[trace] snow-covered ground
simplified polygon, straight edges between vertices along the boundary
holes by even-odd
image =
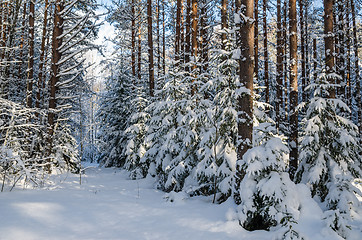
[[[210,198],[200,197],[189,199],[184,199],[182,194],[175,194],[171,196],[175,201],[171,202],[166,200],[166,194],[153,188],[151,179],[135,181],[129,180],[126,172],[116,169],[102,169],[94,167],[86,169],[86,174],[82,176],[82,185],[79,185],[79,176],[69,175],[61,175],[54,179],[54,185],[43,189],[25,190],[17,189],[10,192],[0,193],[0,240],[25,240],[32,239],[37,240],[68,239],[92,239],[157,240],[201,240],[205,239],[209,240],[240,239],[266,240],[278,238],[278,231],[259,231],[249,232],[241,228],[236,221],[230,220],[235,206],[231,200],[221,205],[212,204]],[[307,239],[315,240],[320,239],[337,239],[325,226],[321,219],[322,213],[318,206],[311,201],[308,209],[303,210],[298,228],[306,234]],[[362,239],[362,233],[355,235],[356,239]]]

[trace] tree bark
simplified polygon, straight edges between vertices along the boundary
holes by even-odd
[[[194,76],[192,79],[192,85],[191,94],[194,95],[196,91],[196,87],[194,83],[195,81],[195,72],[197,68],[197,63],[196,65],[198,53],[198,43],[197,39],[198,35],[198,14],[197,16],[198,8],[198,0],[192,0],[192,45],[192,49],[193,61],[194,63],[192,67],[192,71]]]
[[[58,89],[57,84],[59,81],[59,74],[58,76],[60,66],[58,64],[61,59],[62,55],[60,48],[62,44],[63,24],[64,20],[62,15],[61,17],[61,13],[64,9],[64,0],[56,0],[55,4],[54,13],[54,21],[52,41],[52,47],[51,76],[49,84],[50,84],[49,89],[50,89],[49,100],[49,111],[48,115],[49,133],[49,155],[52,151],[52,140],[54,133],[55,116],[56,102],[56,94]]]
[[[255,21],[254,28],[254,57],[255,59],[254,70],[256,82],[259,82],[259,12],[258,10],[259,0],[254,0],[254,17]]]
[[[34,76],[34,27],[35,5],[34,0],[30,0],[29,11],[30,9],[29,16],[29,53],[28,64],[27,85],[27,94],[26,98],[27,107],[30,108],[32,107],[32,95]]]
[[[353,33],[353,40],[354,60],[354,64],[355,62],[354,68],[355,74],[356,94],[357,109],[358,121],[359,135],[361,139],[362,139],[362,113],[361,92],[360,82],[359,69],[358,42],[357,31],[356,18],[355,5],[354,0],[351,0],[351,11],[352,15]],[[361,145],[362,144],[362,140],[359,141]]]
[[[222,49],[224,50],[226,49],[226,45],[227,35],[225,31],[227,31],[228,27],[227,14],[228,0],[222,0],[221,7],[221,27],[223,31],[221,35],[222,45]]]
[[[267,0],[263,0],[263,32],[264,56],[264,71],[265,91],[265,101],[266,103],[270,103],[269,98],[270,93],[269,80],[269,67],[268,48],[268,39],[267,20]]]
[[[283,31],[282,27],[281,10],[281,0],[277,0],[277,65],[276,63],[277,72],[276,78],[277,84],[277,94],[276,92],[277,97],[276,108],[275,107],[276,113],[276,125],[278,130],[280,128],[280,124],[282,120],[281,111],[283,104],[283,93],[282,89],[283,83],[283,56],[284,58],[283,40],[282,31]]]
[[[187,0],[186,13],[186,28],[185,46],[185,60],[186,72],[188,73],[190,72],[190,68],[189,63],[190,65],[191,47],[191,0]]]
[[[239,67],[239,75],[241,87],[245,90],[238,98],[238,138],[240,142],[237,149],[237,159],[241,160],[248,149],[252,148],[253,114],[253,86],[254,64],[254,20],[253,22],[254,14],[254,0],[236,0],[236,14],[242,14],[247,17],[245,18],[240,17],[236,23],[240,28],[236,30],[238,34],[236,35],[237,46],[240,50]],[[244,176],[241,166],[237,165],[235,177],[235,188],[234,199],[236,204],[240,204],[240,193],[239,195],[240,183]]]
[[[334,78],[330,75],[334,73],[335,73],[334,50],[334,39],[333,24],[334,18],[333,13],[334,1],[332,0],[324,0],[324,27],[325,55],[325,60],[327,77],[330,83],[334,85]],[[332,88],[329,91],[329,97],[331,98],[335,98],[335,90],[336,89]]]
[[[148,0],[147,8],[148,18],[148,47],[149,67],[149,88],[150,96],[153,97],[154,95],[154,70],[153,44],[152,22],[152,0]]]
[[[182,0],[177,0],[176,20],[176,26],[175,43],[175,60],[176,62],[179,60],[180,52],[180,44],[181,26],[181,4]]]
[[[306,94],[305,90],[306,84],[306,66],[305,47],[305,30],[304,25],[306,24],[304,18],[304,0],[299,0],[299,9],[300,23],[300,27],[301,55],[301,72],[302,92],[302,101],[305,102],[306,100]]]
[[[291,88],[290,97],[290,114],[289,121],[290,133],[289,142],[291,150],[290,155],[289,173],[292,180],[293,179],[298,165],[298,111],[297,107],[298,103],[298,89],[297,54],[297,21],[296,0],[289,0],[289,26],[290,58],[290,84]]]
[[[135,27],[136,22],[135,5],[135,0],[132,0],[131,5],[132,3],[131,10],[131,19],[132,17],[131,24],[131,60],[132,74],[134,78],[136,75],[136,55],[135,57],[136,51],[135,43],[136,41],[136,25]]]

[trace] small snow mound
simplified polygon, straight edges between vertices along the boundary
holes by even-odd
[[[190,198],[189,197],[188,194],[187,194],[184,192],[178,192],[172,191],[169,193],[165,194],[164,199],[166,199],[166,201],[174,203],[184,203],[186,199]]]

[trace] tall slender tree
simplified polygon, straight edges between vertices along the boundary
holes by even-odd
[[[148,0],[147,8],[148,28],[148,50],[149,70],[149,88],[150,96],[153,97],[154,95],[154,64],[153,47],[153,43],[152,20],[152,0]]]
[[[293,180],[293,178],[298,165],[298,111],[297,107],[298,103],[298,81],[297,58],[297,52],[298,48],[297,43],[297,19],[296,0],[289,0],[289,30],[290,64],[290,100],[290,113],[289,122],[290,132],[289,141],[291,150],[290,153],[290,175]]]
[[[237,159],[241,160],[248,149],[252,148],[253,116],[253,87],[254,65],[254,0],[236,0],[235,4],[236,6],[236,15],[235,20],[237,34],[236,39],[237,48],[240,50],[239,65],[239,77],[242,90],[237,100],[238,104],[238,134],[239,144],[237,148]],[[241,180],[243,179],[244,175],[242,171],[241,166],[237,166],[235,177],[235,188],[234,199],[237,204],[240,204],[240,196],[239,191]]]

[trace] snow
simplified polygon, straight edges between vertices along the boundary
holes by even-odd
[[[79,185],[79,175],[64,174],[52,177],[53,184],[40,189],[15,189],[11,192],[0,192],[0,210],[1,214],[0,223],[0,239],[5,240],[20,239],[24,240],[61,239],[102,239],[139,240],[198,239],[218,240],[223,239],[254,239],[261,240],[278,239],[278,230],[270,232],[262,231],[249,232],[240,227],[235,217],[235,207],[232,198],[220,205],[212,204],[212,198],[202,197],[189,198],[186,194],[173,192],[169,194],[156,190],[153,185],[154,180],[150,177],[140,180],[130,180],[128,172],[112,168],[107,169],[88,166],[82,176],[82,185]],[[302,185],[295,190],[300,193],[300,200],[305,208],[301,208],[301,214],[297,228],[302,230],[307,239],[319,240],[326,239],[338,239],[322,220],[323,212],[311,198],[303,197],[308,195],[308,189]],[[362,238],[362,233],[358,237]]]

